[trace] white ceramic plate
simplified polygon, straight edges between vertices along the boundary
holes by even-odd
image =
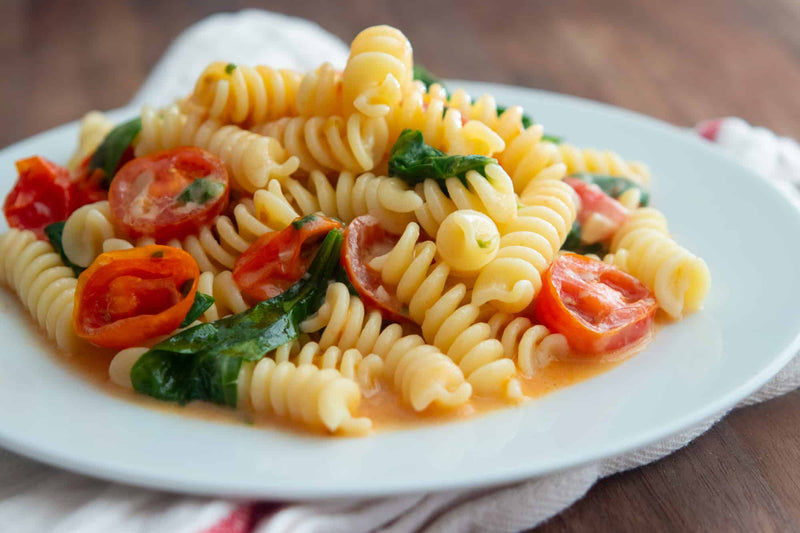
[[[105,395],[54,361],[28,333],[7,292],[0,292],[0,444],[19,453],[88,475],[167,490],[232,496],[289,499],[385,494],[495,484],[562,469],[628,451],[674,433],[728,407],[767,381],[794,355],[800,344],[800,283],[796,270],[800,260],[800,211],[771,186],[712,146],[673,126],[634,113],[575,98],[519,88],[463,82],[471,94],[492,93],[500,103],[520,104],[550,131],[578,145],[612,148],[629,158],[646,161],[653,169],[652,199],[666,213],[677,240],[707,260],[714,282],[704,310],[676,325],[663,329],[648,350],[603,375],[522,406],[498,411],[477,419],[416,429],[381,433],[363,439],[333,439],[300,436],[274,430],[216,423],[158,412]],[[77,125],[73,123],[27,139],[0,152],[1,195],[11,187],[15,159],[37,153],[64,162],[76,143]],[[121,110],[113,115],[119,119],[132,116],[136,110]]]

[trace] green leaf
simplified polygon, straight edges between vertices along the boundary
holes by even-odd
[[[542,140],[545,141],[550,142],[554,144],[561,144],[563,141],[563,137],[553,135],[545,134],[542,136]]]
[[[607,194],[615,199],[630,189],[638,189],[641,195],[640,200],[640,206],[647,206],[649,202],[649,192],[640,184],[628,178],[616,176],[611,176],[586,173],[577,173],[570,176],[591,184],[595,184]]]
[[[177,196],[176,201],[178,204],[194,203],[202,205],[221,196],[225,190],[225,185],[217,181],[206,178],[197,178],[190,184]]]
[[[65,221],[61,221],[49,225],[44,228],[44,232],[53,248],[60,256],[64,265],[70,267],[73,271],[76,278],[85,270],[85,268],[75,264],[69,260],[63,248],[62,239]]]
[[[136,118],[117,126],[108,133],[93,155],[89,163],[88,168],[90,174],[96,169],[102,170],[104,177],[104,182],[108,187],[118,167],[124,153],[134,140],[141,130],[141,118]]]
[[[228,63],[225,68],[225,73],[229,75],[237,68],[237,65],[233,63]]]
[[[179,327],[183,328],[188,326],[200,317],[210,306],[214,304],[215,300],[212,296],[202,293],[196,291],[193,303]]]
[[[327,286],[339,266],[339,257],[343,237],[340,230],[331,230],[323,241],[315,258],[305,276],[282,294],[264,301],[241,313],[187,329],[156,345],[136,362],[131,371],[131,379],[135,390],[158,399],[183,403],[194,400],[204,400],[235,407],[237,400],[237,378],[242,362],[259,360],[272,350],[298,337],[300,333],[300,323],[318,310],[323,301]]]
[[[471,170],[475,170],[485,177],[485,168],[487,164],[497,163],[495,159],[478,155],[449,155],[428,145],[424,142],[422,132],[418,130],[405,129],[401,134],[391,150],[389,162],[389,175],[400,178],[412,186],[430,179],[436,180],[442,185],[446,178],[456,176],[466,185],[466,173]]]
[[[295,230],[300,230],[304,225],[317,219],[317,216],[313,214],[309,214],[301,218],[294,220],[291,224]]]

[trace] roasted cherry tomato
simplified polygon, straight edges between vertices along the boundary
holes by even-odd
[[[92,156],[88,155],[84,160],[71,178],[71,200],[70,213],[84,205],[108,199],[108,193],[104,178],[103,172],[97,168],[91,174],[88,169],[89,162]],[[131,155],[127,160],[133,159]]]
[[[300,279],[307,270],[315,254],[317,241],[325,237],[329,231],[342,227],[341,222],[321,216],[312,215],[296,220],[283,230],[262,235],[236,260],[233,271],[233,277],[239,288],[250,298],[259,301],[271,298],[283,292]]]
[[[114,177],[109,192],[109,202],[113,219],[130,237],[150,236],[162,242],[175,238],[179,239],[196,232],[198,228],[208,224],[226,208],[229,192],[229,181],[226,169],[221,160],[212,154],[196,147],[181,147],[134,159],[124,165]]]
[[[96,345],[118,349],[135,346],[150,338],[171,333],[180,325],[193,303],[199,278],[199,269],[197,263],[186,251],[166,246],[152,245],[102,254],[79,276],[73,314],[73,324],[77,335]]]
[[[621,225],[629,218],[629,210],[616,200],[607,194],[598,185],[587,183],[577,178],[569,178],[564,178],[564,182],[571,186],[577,193],[581,201],[581,208],[578,214],[578,220],[582,225],[588,217],[593,213],[597,213]]]
[[[32,230],[41,239],[45,239],[43,230],[45,226],[66,219],[70,212],[71,202],[71,182],[67,170],[39,156],[17,161],[16,165],[19,175],[17,182],[4,201],[4,213],[10,227]]]
[[[614,266],[578,254],[566,253],[554,261],[542,276],[542,288],[535,305],[535,313],[537,320],[552,330],[566,336],[572,348],[585,354],[599,354],[624,348],[650,334],[653,330],[656,307],[655,298],[641,282]]]
[[[341,258],[342,263],[352,284],[366,304],[380,310],[384,318],[389,320],[400,321],[408,320],[407,312],[399,300],[382,286],[380,274],[368,265],[371,259],[389,252],[398,241],[398,237],[389,233],[381,226],[376,218],[370,215],[365,215],[356,218],[349,223],[344,233],[344,242]]]

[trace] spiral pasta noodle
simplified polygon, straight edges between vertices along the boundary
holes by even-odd
[[[82,118],[80,124],[78,147],[65,167],[72,172],[76,171],[82,162],[97,149],[107,134],[110,132],[114,125],[103,113],[96,111],[91,111]]]
[[[668,235],[665,216],[653,208],[640,208],[635,210],[629,219],[614,235],[611,246],[612,253],[603,260],[615,265],[638,279],[648,287],[654,294],[659,306],[673,319],[698,310],[702,305],[710,286],[710,273],[705,262],[675,242]]]
[[[342,72],[336,70],[330,63],[325,62],[318,68],[304,75],[297,92],[296,104],[299,115],[305,117],[320,116],[325,117],[343,114]]]
[[[231,270],[239,254],[245,251],[256,238],[268,232],[281,229],[287,225],[272,225],[266,224],[257,218],[254,205],[250,199],[238,203],[233,210],[233,220],[224,214],[216,217],[212,223],[201,227],[197,232],[182,239],[171,239],[163,244],[185,250],[194,258],[202,272],[218,273],[224,270]],[[81,266],[88,266],[100,253],[156,243],[152,237],[142,237],[135,240],[129,239],[118,231],[114,226],[107,201],[102,201],[79,208],[67,219],[62,239],[65,253],[70,260]]]
[[[509,174],[513,183],[515,191],[520,194],[524,193],[529,185],[540,180],[561,179],[567,174],[567,165],[560,161],[556,145],[542,141],[543,129],[541,125],[533,125],[514,138],[502,153],[498,155],[498,161]]]
[[[253,124],[297,114],[296,97],[302,76],[296,72],[286,69],[276,69],[261,65],[252,67],[217,61],[207,66],[196,82],[193,92],[183,104],[184,109],[189,113],[206,112],[210,117],[223,123],[240,124]]]
[[[474,154],[488,156],[501,152],[505,149],[505,143],[501,137],[482,121],[474,120],[462,121],[462,114],[456,109],[447,107],[447,102],[436,98],[428,99],[426,93],[415,85],[411,85],[404,93],[401,101],[390,115],[390,137],[393,143],[404,129],[413,129],[421,131],[427,144],[451,154]]]
[[[473,388],[465,382],[463,373],[451,360],[434,347],[426,344],[419,335],[404,335],[400,324],[392,324],[383,329],[381,314],[376,311],[367,311],[359,298],[351,296],[346,287],[341,283],[334,283],[329,286],[324,303],[316,314],[302,324],[303,331],[313,333],[323,330],[317,344],[323,349],[335,346],[343,350],[354,348],[365,354],[377,354],[384,362],[384,376],[407,403],[416,411],[422,411],[433,405],[445,408],[457,407],[468,401]]]
[[[13,228],[0,236],[0,277],[9,287],[13,289],[23,304],[58,347],[67,352],[75,350],[82,346],[82,342],[76,335],[72,325],[73,303],[77,282],[72,270],[64,265],[60,257],[49,243],[38,240],[33,232]]]
[[[238,382],[239,406],[247,406],[257,413],[273,413],[313,428],[350,435],[360,435],[370,431],[372,424],[370,418],[354,416],[362,395],[358,385],[354,380],[345,377],[334,368],[321,369],[311,364],[296,365],[288,361],[278,363],[266,357],[255,364],[248,362],[243,363]]]
[[[353,114],[346,118],[340,116],[322,117],[287,117],[255,127],[253,131],[264,136],[276,139],[294,157],[298,158],[300,168],[307,172],[314,170],[364,172],[373,169],[381,160],[389,148],[388,127],[385,118],[368,118],[358,114]]]
[[[421,326],[423,337],[459,365],[476,394],[484,396],[496,396],[516,401],[522,398],[521,386],[516,377],[516,370],[512,359],[505,358],[502,345],[491,337],[490,327],[479,320],[481,308],[473,303],[462,304],[468,290],[462,282],[449,287],[450,267],[445,263],[433,264],[437,246],[431,241],[419,242],[420,232],[418,224],[412,223],[407,228],[394,248],[384,256],[373,261],[370,265],[380,271],[383,284],[395,288],[396,295],[400,302],[407,305],[411,319]]]
[[[264,186],[272,178],[282,179],[292,174],[299,166],[298,159],[289,155],[277,140],[242,129],[235,125],[226,125],[215,119],[204,120],[201,114],[184,115],[175,105],[160,112],[146,106],[142,110],[142,128],[136,150],[137,156],[181,146],[195,146],[205,149],[220,158],[225,164],[231,176],[232,183],[245,191],[252,192]]]
[[[323,350],[317,342],[306,342],[292,360],[297,365],[311,364],[323,369],[330,368],[338,370],[344,377],[356,381],[365,396],[370,396],[380,389],[380,380],[384,372],[384,360],[376,354],[371,354],[364,356],[357,348],[350,348],[343,350],[336,346],[330,346]]]
[[[547,366],[552,362],[569,354],[570,350],[567,339],[564,335],[550,332],[544,325],[532,323],[528,318],[505,313],[499,312],[491,316],[488,321],[492,338],[500,339],[506,357],[515,361],[520,372],[524,377],[529,378],[534,375],[536,371]]]
[[[403,89],[411,83],[413,74],[413,51],[410,43],[402,32],[389,26],[382,25],[368,28],[359,33],[351,44],[349,57],[342,78],[342,83],[344,100],[348,112],[358,111],[368,117],[384,117],[401,99]]]
[[[577,214],[575,194],[571,187],[558,180],[538,180],[527,188],[527,193],[521,200],[524,205],[516,219],[500,228],[501,233],[500,248],[496,256],[480,273],[475,281],[472,296],[472,302],[481,305],[489,302],[500,311],[516,314],[529,306],[541,288],[541,275],[549,265],[564,242]]]
[[[568,173],[588,172],[598,174],[625,177],[644,185],[650,182],[650,172],[648,167],[641,162],[627,161],[611,150],[598,150],[590,148],[579,148],[569,144],[563,143],[556,145],[551,145],[555,148],[556,160],[566,165]]]
[[[521,106],[511,106],[500,112],[496,100],[490,94],[484,94],[475,101],[462,89],[458,89],[452,93],[447,101],[448,106],[458,110],[467,120],[476,120],[486,125],[501,137],[506,144],[512,141],[525,130],[523,123],[524,112]],[[427,92],[435,94],[438,92],[438,87],[434,87]]]
[[[281,183],[273,179],[266,188],[256,192],[253,199],[257,216],[262,220],[284,227],[297,217],[319,212],[348,222],[358,216],[369,214],[377,218],[383,227],[392,233],[400,234],[407,224],[414,219],[414,211],[422,205],[422,199],[400,179],[365,173],[357,176],[349,172],[341,172],[334,183],[320,171],[312,171],[307,186],[291,178]]]
[[[415,212],[417,220],[429,236],[435,236],[440,225],[447,216],[460,209],[470,209],[485,214],[497,224],[508,223],[517,218],[517,200],[511,180],[500,165],[490,164],[485,167],[486,178],[476,171],[468,171],[465,178],[467,186],[457,177],[448,178],[445,182],[446,193],[436,181],[428,179],[416,186],[417,193],[423,200],[423,204]]]

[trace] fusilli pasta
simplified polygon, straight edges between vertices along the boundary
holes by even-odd
[[[160,112],[146,106],[142,111],[142,129],[136,149],[137,156],[180,146],[196,146],[204,149],[219,157],[227,166],[232,182],[242,189],[252,192],[264,186],[272,178],[283,179],[296,171],[299,165],[298,159],[289,155],[277,140],[244,130],[234,125],[226,125],[214,119],[204,120],[200,114],[184,115],[174,105]]]
[[[504,151],[498,155],[498,160],[511,177],[516,192],[522,194],[530,184],[540,180],[561,179],[566,175],[567,166],[558,160],[558,151],[555,145],[551,143],[542,142],[543,128],[539,125],[533,125],[512,140]]]
[[[114,125],[103,113],[96,111],[91,111],[82,118],[80,124],[78,147],[66,166],[72,172],[76,171],[83,161],[96,150],[106,135],[110,132]]]

